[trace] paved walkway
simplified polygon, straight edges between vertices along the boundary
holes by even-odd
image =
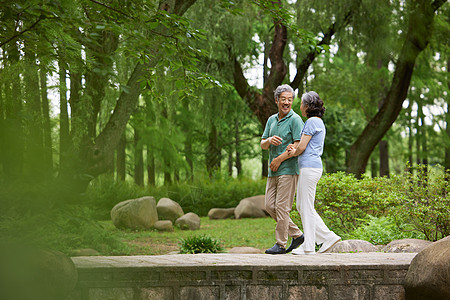
[[[102,256],[74,257],[72,258],[77,268],[115,268],[138,267],[153,267],[160,266],[169,267],[212,266],[347,266],[377,266],[400,265],[409,265],[411,261],[417,253],[330,253],[311,255],[294,255],[290,254],[282,255],[254,254],[188,254],[145,256]]]

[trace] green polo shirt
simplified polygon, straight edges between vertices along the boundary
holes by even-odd
[[[267,121],[262,138],[263,139],[276,135],[282,138],[282,144],[278,146],[270,145],[269,152],[269,165],[274,158],[282,154],[286,149],[288,145],[300,140],[304,123],[300,116],[291,109],[287,115],[279,121],[278,117],[278,113],[271,116]],[[292,157],[281,163],[281,164],[277,171],[278,172],[272,172],[269,167],[269,177],[273,177],[283,175],[299,175],[298,162],[298,157]]]

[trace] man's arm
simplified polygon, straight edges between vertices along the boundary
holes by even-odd
[[[288,153],[288,149],[285,149],[287,150],[277,157],[273,159],[270,165],[270,169],[274,172],[276,172],[281,164],[282,162],[291,157],[293,157],[293,156],[289,151]],[[292,145],[296,148],[299,145],[300,141],[296,140]]]
[[[264,139],[262,139],[260,144],[262,149],[265,150],[269,149],[270,145],[278,146],[281,145],[282,141],[282,138],[274,135],[274,136]]]

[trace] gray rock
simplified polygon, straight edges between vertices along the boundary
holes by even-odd
[[[235,219],[246,218],[257,218],[266,217],[266,215],[265,211],[261,209],[258,205],[253,202],[255,201],[248,200],[248,198],[241,200],[239,204],[235,209],[234,215],[235,214]]]
[[[367,241],[363,240],[343,240],[345,241],[341,241],[334,245],[331,249],[326,252],[329,253],[349,253],[370,252],[376,252],[378,249],[374,245]]]
[[[234,216],[234,214],[235,208],[212,208],[208,213],[209,220],[210,219],[225,219]]]
[[[190,212],[186,214],[177,219],[175,223],[178,226],[183,230],[189,229],[190,230],[195,230],[200,229],[200,218],[197,214]]]
[[[266,210],[265,205],[265,195],[258,195],[256,196],[248,197],[241,200],[241,201],[246,200],[244,201],[249,201],[251,202],[259,208],[264,211],[267,216],[269,216],[269,215]]]
[[[181,206],[176,202],[168,198],[162,198],[158,201],[157,205],[157,209],[158,215],[159,220],[170,220],[173,222],[180,217],[184,215],[184,212]]]
[[[417,253],[421,251],[432,243],[432,242],[424,240],[416,239],[402,239],[400,240],[395,240],[383,247],[383,251],[389,253]]]
[[[154,227],[156,229],[159,231],[171,232],[174,231],[173,225],[172,221],[168,220],[163,220],[155,222]]]
[[[230,255],[231,254],[261,254],[262,252],[261,250],[253,247],[235,247],[229,250]]]
[[[150,196],[140,198],[127,200],[119,203],[111,210],[111,217],[114,225],[118,228],[145,229],[151,228],[158,219],[157,211],[156,206],[156,202],[154,198]]]
[[[406,292],[406,299],[424,300],[427,299],[450,299],[450,236],[447,237],[431,244],[416,255],[411,262],[410,266],[405,278],[404,285]]]

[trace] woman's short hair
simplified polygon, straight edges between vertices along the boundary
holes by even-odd
[[[308,118],[316,116],[322,118],[325,112],[325,107],[323,107],[323,101],[316,92],[312,91],[303,94],[301,99],[304,104],[306,107],[306,114]]]
[[[283,92],[288,92],[292,93],[292,96],[295,97],[294,91],[292,87],[291,86],[287,84],[283,84],[283,85],[278,86],[274,92],[274,97],[277,102],[280,96]]]

